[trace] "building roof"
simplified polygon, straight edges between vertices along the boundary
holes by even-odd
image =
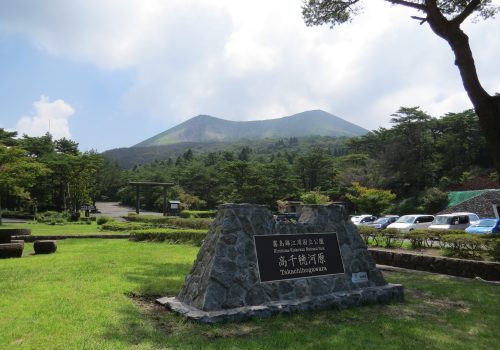
[[[492,189],[490,190],[482,190],[481,194],[476,191],[464,191],[467,192],[477,192],[474,194],[462,195],[454,195],[452,191],[450,195],[450,205],[444,210],[437,214],[447,214],[457,212],[470,212],[475,213],[482,218],[489,218],[498,217],[498,211],[497,207],[500,207],[500,189]],[[456,200],[457,204],[453,205],[452,198],[466,199],[462,201]]]

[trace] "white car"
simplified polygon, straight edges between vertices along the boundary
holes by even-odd
[[[432,223],[429,227],[429,229],[434,229],[457,230],[465,230],[468,226],[476,224],[480,221],[479,216],[473,213],[463,212],[458,212],[456,213],[437,215]]]
[[[373,222],[377,219],[377,217],[367,214],[363,214],[361,215],[352,217],[351,220],[355,225],[359,225],[366,224]]]
[[[403,231],[411,231],[417,229],[424,229],[428,228],[434,219],[434,216],[430,215],[422,214],[413,214],[409,215],[405,215],[401,217],[395,222],[386,227],[389,228],[394,228]]]

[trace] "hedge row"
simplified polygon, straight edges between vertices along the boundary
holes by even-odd
[[[29,220],[33,219],[34,214],[24,211],[16,211],[4,209],[3,211],[2,209],[2,217],[5,218],[25,219]]]
[[[130,214],[124,218],[127,220],[133,222],[139,222],[155,224],[165,224],[171,226],[182,228],[198,229],[202,229],[207,230],[213,220],[211,219],[189,218],[182,218],[170,216],[163,217],[165,216],[144,215]]]
[[[137,241],[151,241],[162,242],[181,243],[194,244],[200,246],[203,240],[207,234],[207,230],[186,230],[166,229],[156,228],[158,229],[153,229],[135,230],[130,232],[130,240]]]
[[[129,231],[133,230],[146,229],[155,227],[157,226],[149,223],[135,222],[109,222],[101,225],[101,230],[106,231]]]
[[[180,214],[181,219],[182,218],[215,218],[216,214],[217,214],[217,210],[208,210],[204,211],[198,210],[183,210]]]
[[[445,255],[464,258],[480,259],[484,253],[488,253],[495,261],[500,261],[500,235],[475,235],[467,234],[462,230],[432,230],[428,229],[408,231],[408,232],[392,229],[378,230],[372,227],[366,226],[358,226],[358,229],[366,244],[389,247],[401,247],[405,241],[409,242],[412,249],[419,249],[432,247],[436,244],[444,251]]]

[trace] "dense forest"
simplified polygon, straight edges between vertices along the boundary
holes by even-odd
[[[448,189],[476,177],[487,178],[491,183],[498,184],[498,176],[493,169],[492,157],[488,154],[480,130],[477,117],[472,110],[448,114],[440,118],[430,116],[417,107],[401,109],[391,117],[391,128],[380,128],[363,136],[349,139],[325,137],[289,138],[232,144],[216,151],[208,148],[203,152],[187,148],[177,156],[157,159],[148,164],[138,164],[128,169],[120,167],[117,162],[94,152],[80,153],[77,143],[67,139],[55,140],[48,134],[41,137],[16,137],[15,133],[0,130],[0,201],[4,208],[38,210],[77,210],[82,203],[99,200],[118,200],[131,206],[135,201],[135,190],[128,185],[128,181],[174,182],[175,186],[170,189],[169,197],[180,199],[185,207],[192,209],[214,208],[217,204],[225,202],[244,202],[266,204],[275,210],[279,199],[300,198],[309,202],[339,200],[351,202],[354,209],[380,214],[386,212],[399,214],[414,211],[435,213],[446,205]],[[144,208],[162,210],[161,190],[141,193]]]

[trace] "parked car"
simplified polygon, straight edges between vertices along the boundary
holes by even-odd
[[[500,219],[494,218],[485,218],[487,219],[482,219],[477,223],[471,225],[465,229],[466,232],[472,234],[500,234]]]
[[[469,226],[478,223],[480,220],[478,216],[474,213],[460,212],[455,213],[438,215],[437,215],[434,220],[429,227],[429,229],[461,230],[465,230]]]
[[[298,219],[300,215],[297,213],[280,213],[276,215],[274,215],[274,219],[277,221],[282,222],[294,221],[298,220]]]
[[[387,226],[395,222],[399,217],[400,216],[384,216],[386,217],[379,218],[375,221],[366,225],[371,226],[381,230],[387,228]]]
[[[351,221],[356,225],[361,225],[370,223],[375,221],[376,219],[377,221],[377,217],[372,215],[366,214],[362,214],[364,215],[355,216],[351,218]]]
[[[425,229],[429,227],[431,223],[434,219],[434,216],[430,215],[422,214],[412,214],[410,215],[405,215],[396,220],[395,222],[387,226],[387,228],[394,228],[403,231],[411,231],[415,229]]]

